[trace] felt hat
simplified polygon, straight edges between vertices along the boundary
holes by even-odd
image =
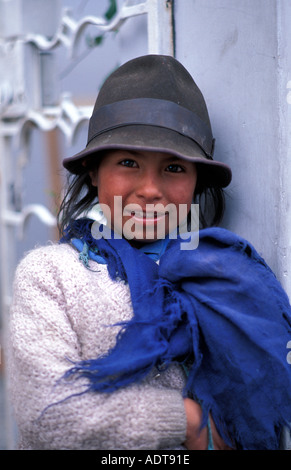
[[[155,151],[169,153],[197,164],[199,177],[208,186],[225,187],[231,182],[231,170],[226,164],[213,160],[214,142],[208,112],[204,98],[200,90],[189,73],[181,63],[171,56],[157,55],[146,55],[126,62],[111,74],[106,80],[100,90],[89,123],[87,147],[75,155],[64,159],[63,164],[66,169],[75,174],[80,173],[83,168],[82,163],[84,159],[91,156],[97,159],[102,151],[112,149],[126,149],[140,151]]]

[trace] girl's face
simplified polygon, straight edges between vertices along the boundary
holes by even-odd
[[[92,184],[98,188],[98,198],[105,216],[110,223],[113,230],[129,240],[137,242],[151,242],[167,235],[178,226],[182,219],[186,218],[190,210],[197,179],[197,174],[195,164],[165,153],[122,150],[114,150],[106,152],[97,169],[90,172]]]

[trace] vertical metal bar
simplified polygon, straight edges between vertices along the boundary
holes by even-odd
[[[8,224],[5,219],[6,211],[11,207],[11,202],[9,199],[9,188],[12,181],[12,136],[7,135],[2,126],[0,129],[0,228],[1,276],[1,335],[0,339],[1,353],[1,359],[4,363],[2,370],[4,385],[4,403],[5,431],[6,445],[9,450],[14,448],[14,435],[13,431],[14,427],[8,397],[7,382],[6,378],[7,370],[5,366],[5,343],[7,336],[8,313],[10,302],[12,287],[12,282],[13,272],[15,265],[15,247],[14,236],[15,238],[14,228]]]
[[[148,0],[148,49],[149,53],[169,55],[174,55],[174,43],[173,20],[173,0]]]

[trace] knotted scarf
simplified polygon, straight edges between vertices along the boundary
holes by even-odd
[[[89,229],[91,221],[85,220],[77,222],[92,256],[97,253],[106,261],[109,274],[114,281],[122,280],[129,284],[134,315],[128,323],[122,324],[115,347],[104,356],[75,364],[65,376],[84,376],[88,378],[88,391],[112,393],[119,388],[142,380],[155,367],[164,368],[172,362],[190,365],[185,394],[201,402],[205,421],[210,411],[219,433],[230,446],[235,442],[239,449],[252,450],[278,449],[282,427],[291,427],[291,366],[287,360],[287,344],[291,339],[291,311],[288,298],[274,274],[250,243],[227,230],[219,228],[208,228],[200,231],[198,248],[190,251],[181,249],[181,239],[169,240],[165,251],[158,264],[123,239],[105,238],[93,239]],[[76,231],[69,229],[61,242],[68,242]]]

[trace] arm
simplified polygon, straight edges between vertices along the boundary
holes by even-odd
[[[25,445],[38,449],[154,449],[179,446],[185,439],[186,427],[186,420],[183,401],[179,390],[163,387],[159,388],[150,383],[135,385],[111,394],[96,394],[88,393],[77,395],[82,390],[80,382],[55,385],[58,380],[70,366],[66,357],[76,360],[80,359],[81,346],[67,314],[67,304],[58,275],[56,267],[47,264],[45,257],[37,258],[37,253],[31,253],[18,267],[15,279],[15,291],[11,312],[9,365],[11,381],[11,391],[18,425]],[[34,266],[37,262],[37,272]],[[65,399],[75,393],[73,397]]]

